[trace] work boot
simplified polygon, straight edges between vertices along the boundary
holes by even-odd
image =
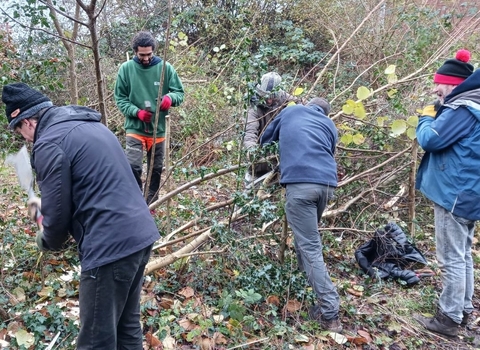
[[[340,333],[343,329],[342,325],[338,317],[338,316],[328,320],[325,320],[322,315],[320,311],[320,305],[316,304],[311,307],[310,307],[308,312],[310,319],[317,321],[323,330],[327,330],[333,332]]]
[[[318,321],[321,328],[328,331],[337,333],[341,333],[343,329],[342,325],[338,317],[338,316],[329,320],[325,320],[322,316],[319,321]]]
[[[321,318],[320,306],[317,304],[316,304],[309,308],[308,314],[311,320],[319,321]]]
[[[469,313],[463,312],[463,316],[460,326],[462,327],[466,327],[468,324],[471,313]]]
[[[451,337],[457,337],[459,329],[459,325],[439,310],[438,310],[435,316],[431,318],[416,314],[412,317],[416,320],[423,326],[427,329],[434,332]]]

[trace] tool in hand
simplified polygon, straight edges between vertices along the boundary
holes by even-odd
[[[18,153],[14,154],[8,155],[6,159],[6,163],[14,166],[17,176],[21,188],[27,192],[29,200],[35,197],[35,193],[33,189],[33,172],[31,166],[27,149],[25,144]],[[38,206],[36,206],[34,218],[40,227],[41,223],[39,221],[42,215]]]
[[[151,112],[151,102],[147,100],[144,103],[145,107],[144,109],[149,112]],[[144,131],[148,133],[150,132],[148,125],[148,123],[144,122]]]

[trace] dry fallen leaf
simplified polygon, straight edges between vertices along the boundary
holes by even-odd
[[[305,350],[317,350],[324,349],[322,348],[324,347],[319,344],[316,346],[313,344],[307,344],[309,345],[305,345],[300,349]],[[321,347],[319,347],[320,345]]]
[[[148,331],[145,335],[145,339],[146,339],[148,345],[152,347],[157,347],[161,345],[162,345],[161,341],[154,335],[149,332]]]
[[[301,309],[301,305],[302,305],[299,301],[295,300],[288,300],[285,306],[285,308],[287,311],[292,313],[295,312],[299,311]]]
[[[367,331],[362,330],[358,330],[357,333],[368,341],[366,342],[368,343],[372,342],[372,339],[370,335]]]
[[[272,304],[278,307],[280,305],[280,301],[278,297],[278,296],[273,295],[266,297],[266,303],[268,304]]]
[[[168,335],[163,339],[163,349],[166,350],[173,350],[177,348],[175,339],[172,336]]]
[[[178,321],[178,324],[187,331],[189,331],[195,328],[195,323],[186,318],[185,318]]]
[[[216,345],[217,344],[222,344],[224,345],[228,343],[228,341],[223,334],[219,332],[215,332],[213,335],[213,339]]]
[[[174,303],[174,300],[169,298],[163,297],[158,304],[158,305],[164,309],[171,309]]]
[[[358,291],[352,288],[347,288],[346,291],[350,294],[357,297],[360,297],[364,294],[360,291]]]
[[[182,289],[177,293],[187,298],[190,298],[195,294],[193,289],[190,287],[186,287]]]

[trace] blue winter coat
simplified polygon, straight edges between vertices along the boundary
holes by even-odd
[[[46,250],[60,250],[70,233],[78,244],[78,250],[82,272],[108,264],[130,255],[150,245],[160,238],[158,230],[136,181],[123,149],[115,135],[100,121],[100,113],[85,107],[77,106],[54,107],[49,108],[40,118],[35,131],[32,161],[37,177],[42,196],[42,208],[44,232],[43,245]]]
[[[269,125],[263,134],[260,141],[262,145],[275,141],[279,141],[281,184],[300,183],[312,183],[325,185],[333,187],[337,187],[337,166],[334,157],[338,134],[335,125],[331,119],[325,115],[321,107],[314,105],[296,105],[285,108]]]
[[[466,80],[454,89],[445,99],[444,104],[438,111],[435,118],[421,116],[416,131],[418,142],[425,152],[418,170],[416,186],[426,197],[455,215],[470,220],[480,220],[480,70],[477,70]]]

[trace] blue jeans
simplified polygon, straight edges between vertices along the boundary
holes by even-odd
[[[440,206],[435,204],[434,212],[435,218],[436,251],[437,259],[442,275],[441,274],[443,288],[439,300],[439,309],[456,323],[462,323],[463,312],[470,313],[473,311],[472,299],[474,290],[474,282],[473,261],[471,251],[475,225],[475,221],[465,219],[454,215]]]
[[[142,330],[140,322],[140,295],[145,267],[149,259],[152,246],[148,247],[115,262],[87,271],[82,271],[79,292],[80,319],[81,327],[77,342],[77,350],[142,350]]]
[[[318,184],[302,183],[286,184],[286,210],[287,220],[294,234],[294,243],[300,270],[305,271],[309,283],[312,287],[317,297],[319,304],[319,310],[322,316],[325,320],[329,320],[338,316],[340,300],[336,287],[333,285],[323,258],[323,248],[321,236],[318,230],[318,224],[328,201],[333,195],[334,188]]]

